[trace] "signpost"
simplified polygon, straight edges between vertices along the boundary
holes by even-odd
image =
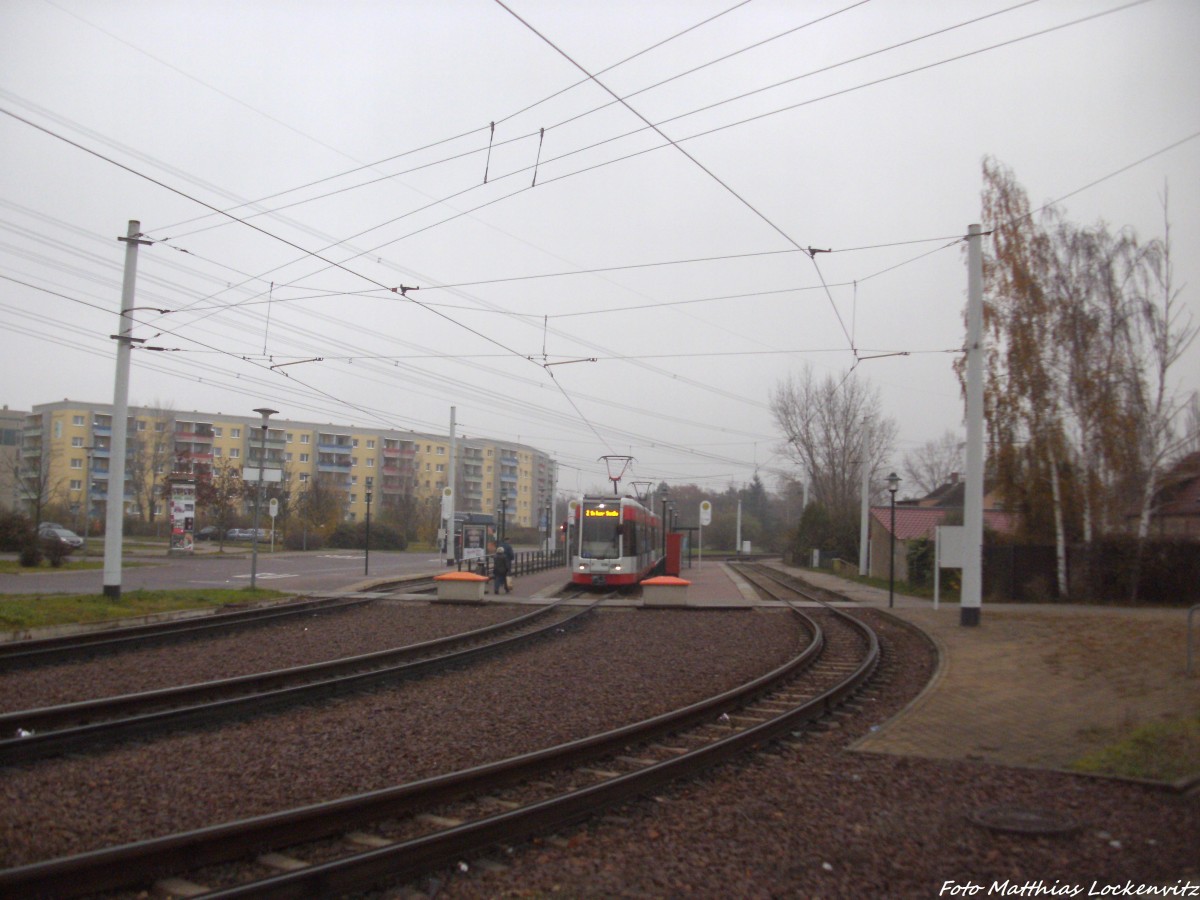
[[[703,500],[700,504],[699,521],[699,537],[698,535],[699,553],[698,568],[702,568],[703,554],[703,527],[711,524],[712,514],[712,506],[711,502],[707,500]]]

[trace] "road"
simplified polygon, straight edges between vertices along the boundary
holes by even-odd
[[[328,592],[352,589],[368,581],[422,573],[437,574],[447,570],[443,561],[433,552],[371,551],[369,576],[364,573],[363,551],[331,549],[305,552],[259,552],[256,573],[256,586],[293,592]],[[205,549],[192,557],[168,558],[164,552],[126,555],[121,582],[121,591],[215,587],[232,588],[249,586],[251,574],[251,552],[241,548],[217,552]],[[89,569],[75,572],[46,570],[15,575],[0,574],[0,594],[61,593],[100,593],[104,585],[103,569]]]

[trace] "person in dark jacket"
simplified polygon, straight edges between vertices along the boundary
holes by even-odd
[[[507,580],[510,570],[510,563],[509,558],[502,547],[498,547],[493,557],[494,593],[498,595],[503,586],[505,592],[510,592],[507,584]]]

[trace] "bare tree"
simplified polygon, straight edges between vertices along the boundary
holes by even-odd
[[[902,466],[909,483],[926,495],[950,481],[953,476],[964,471],[964,445],[962,436],[948,429],[939,439],[929,441],[904,455]]]
[[[837,546],[829,548],[843,556],[854,557],[858,543],[859,500],[862,482],[862,466],[866,464],[874,482],[894,449],[896,423],[881,416],[879,394],[849,372],[839,378],[830,376],[818,381],[810,366],[799,376],[792,376],[777,384],[771,395],[772,412],[785,440],[781,449],[799,469],[803,479],[810,485],[810,501],[822,504],[830,517]],[[869,432],[870,459],[862,460],[864,430]]]
[[[153,523],[156,517],[156,501],[161,497],[164,480],[174,461],[174,437],[170,428],[174,413],[168,405],[159,403],[145,411],[151,422],[151,427],[145,431],[136,431],[129,436],[128,479],[137,505],[144,520]]]
[[[1141,278],[1135,319],[1137,341],[1130,343],[1129,373],[1131,418],[1136,426],[1136,444],[1143,481],[1139,506],[1138,539],[1143,542],[1148,534],[1159,476],[1177,452],[1182,441],[1176,433],[1176,425],[1185,409],[1184,402],[1171,385],[1171,370],[1195,339],[1198,331],[1179,303],[1180,291],[1174,287],[1169,224],[1167,219],[1164,228],[1164,237],[1148,255],[1148,263],[1136,272]],[[1166,221],[1167,201],[1164,195],[1163,206]]]

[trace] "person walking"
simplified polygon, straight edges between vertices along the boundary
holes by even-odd
[[[511,569],[509,558],[503,547],[497,547],[493,560],[494,593],[498,595],[502,586],[507,594],[511,592],[508,586],[508,577]]]

